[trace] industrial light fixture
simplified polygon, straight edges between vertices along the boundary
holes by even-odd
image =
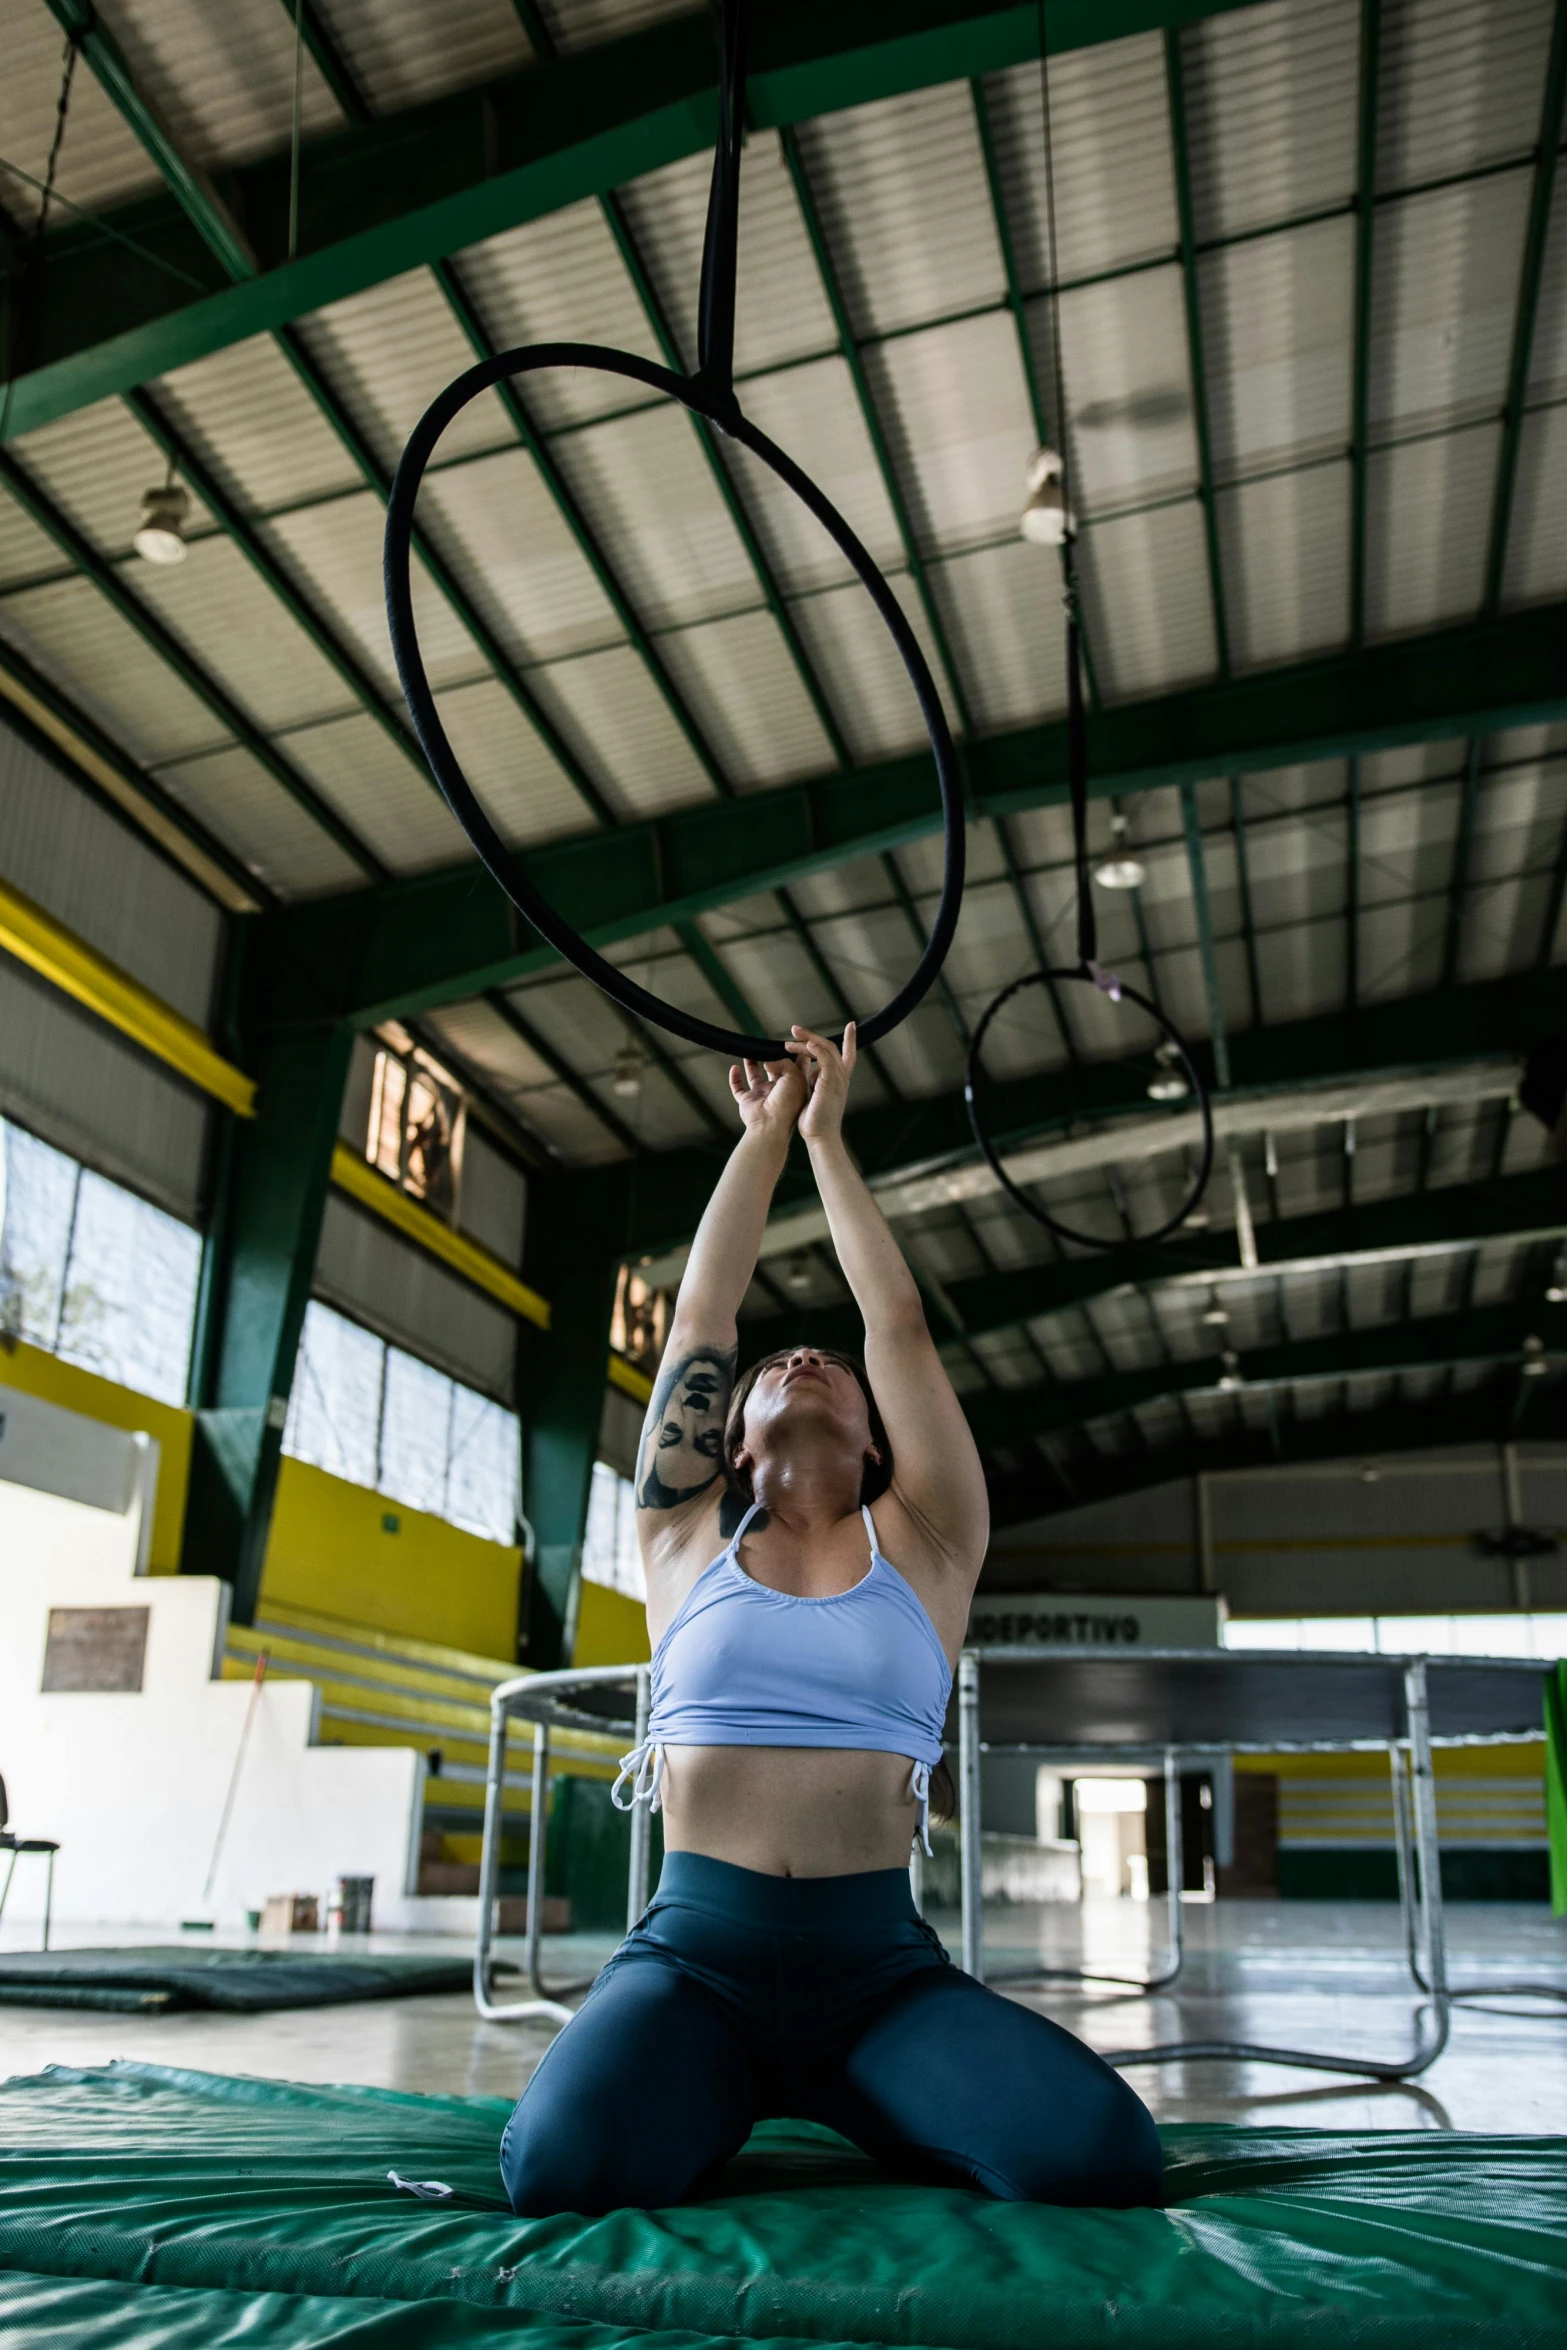
[[[1211,1301],[1201,1318],[1204,1325],[1211,1328],[1222,1328],[1227,1326],[1229,1319],[1228,1312],[1216,1296]]]
[[[1222,1374],[1217,1385],[1222,1392],[1233,1392],[1241,1388],[1244,1383],[1241,1373],[1239,1355],[1232,1349],[1226,1348],[1221,1356]]]
[[[1549,1368],[1543,1341],[1536,1335],[1525,1336],[1522,1352],[1521,1371],[1523,1376],[1534,1377],[1544,1375]]]
[[[616,1054],[611,1082],[611,1092],[620,1099],[633,1099],[639,1094],[644,1063],[642,1054],[635,1042],[627,1042]]]
[[[802,1256],[794,1256],[790,1261],[784,1275],[786,1286],[793,1291],[802,1292],[810,1286],[810,1270],[806,1259]]]
[[[1156,1071],[1145,1089],[1149,1098],[1159,1102],[1173,1102],[1185,1099],[1190,1093],[1190,1084],[1182,1066],[1178,1048],[1167,1039],[1155,1050]]]
[[[1365,1484],[1373,1484],[1380,1480],[1381,1473],[1379,1468],[1375,1463],[1365,1462],[1360,1471],[1360,1481]]]
[[[150,488],[144,493],[141,505],[142,521],[133,538],[134,549],[144,560],[168,567],[183,561],[188,551],[184,533],[190,502],[185,489],[174,481],[172,463],[169,477],[163,485]]]
[[[1126,850],[1128,826],[1126,817],[1118,813],[1112,817],[1112,846],[1110,854],[1094,869],[1094,879],[1103,888],[1115,890],[1131,890],[1140,887],[1146,877],[1144,864]]]
[[[1061,455],[1047,446],[1040,446],[1030,460],[1026,476],[1027,498],[1020,520],[1021,535],[1032,543],[1047,546],[1061,546],[1069,534],[1070,520],[1065,503],[1063,481],[1064,467]]]
[[[1552,1267],[1551,1283],[1544,1292],[1546,1302],[1557,1304],[1567,1303],[1567,1258],[1559,1258]]]

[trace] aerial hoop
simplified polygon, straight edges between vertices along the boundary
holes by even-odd
[[[384,548],[385,594],[394,659],[419,743],[439,788],[474,849],[506,895],[551,946],[624,1008],[672,1034],[735,1058],[779,1060],[787,1056],[784,1040],[749,1036],[694,1017],[654,996],[598,953],[536,892],[519,857],[501,840],[464,775],[442,725],[424,668],[411,605],[410,542],[416,494],[440,434],[471,400],[500,381],[551,368],[578,367],[626,378],[664,394],[751,452],[805,505],[846,557],[887,626],[916,694],[929,737],[940,789],[946,856],[942,895],[925,951],[909,980],[883,1008],[858,1022],[859,1041],[868,1045],[887,1035],[920,1003],[941,969],[957,926],[965,877],[964,806],[956,752],[929,666],[891,589],[848,523],[793,461],[741,413],[732,384],[738,192],[744,92],[743,0],[725,0],[720,120],[702,269],[698,369],[689,377],[614,348],[568,343],[529,345],[498,354],[466,370],[431,403],[404,447],[389,501]]]
[[[1073,523],[1067,480],[1068,455],[1058,309],[1052,312],[1052,371],[1059,446],[1061,582],[1067,622],[1067,769],[1073,826],[1077,924],[1077,964],[1034,971],[1009,984],[991,1002],[971,1035],[965,1074],[965,1103],[973,1137],[994,1177],[1016,1206],[1059,1238],[1086,1248],[1108,1250],[1153,1244],[1170,1236],[1193,1214],[1208,1184],[1214,1155],[1214,1130],[1210,1095],[1182,1034],[1158,1005],[1097,962],[1097,927],[1087,843],[1087,741],[1082,669],[1082,638]],[[1136,1004],[1162,1030],[1161,1058],[1179,1060],[1201,1118],[1201,1154],[1195,1180],[1178,1213],[1147,1234],[1111,1237],[1075,1229],[1043,1208],[1009,1174],[982,1121],[979,1100],[982,1048],[991,1024],[1004,1007],[1024,989],[1061,983],[1088,985],[1114,1001]],[[1037,0],[1050,284],[1059,285],[1044,0]]]

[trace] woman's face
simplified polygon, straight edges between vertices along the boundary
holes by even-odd
[[[830,1352],[802,1345],[766,1365],[757,1378],[746,1400],[739,1465],[753,1464],[775,1435],[812,1420],[840,1434],[845,1451],[860,1459],[880,1459],[873,1440],[865,1395],[851,1367]]]

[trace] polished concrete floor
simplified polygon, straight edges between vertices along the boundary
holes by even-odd
[[[1415,1997],[1404,1966],[1398,1914],[1391,1905],[1233,1901],[1185,1906],[1187,1959],[1177,1984],[1151,1997],[1056,1982],[1013,1990],[1102,2050],[1148,2047],[1181,2037],[1224,2038],[1338,2054],[1404,2052],[1413,2034]],[[545,2027],[481,2023],[467,1994],[457,1994],[252,2016],[187,2013],[157,2017],[0,2006],[0,2076],[123,2057],[208,2070],[450,2093],[517,2094],[550,2041]],[[1133,2069],[1129,2076],[1161,2120],[1241,2119],[1343,2129],[1454,2128],[1514,2133],[1567,2130],[1567,2001],[1513,2000],[1455,2008],[1449,2046],[1417,2083],[1389,2086],[1269,2064],[1197,2062]],[[1103,1899],[1078,1906],[994,1906],[987,1915],[988,1971],[1038,1964],[1136,1974],[1158,1970],[1164,1907]],[[1567,1988],[1567,1926],[1539,1906],[1457,1905],[1447,1912],[1451,1978],[1456,1985],[1523,1978]],[[612,1945],[572,1935],[546,1942],[546,1973],[555,1980],[591,1971]],[[66,1937],[79,1944],[173,1939],[107,1927]],[[369,1946],[461,1950],[451,1943],[376,1936]],[[933,1920],[955,1946],[956,1919],[940,1914]],[[6,1921],[5,1948],[22,1946]]]

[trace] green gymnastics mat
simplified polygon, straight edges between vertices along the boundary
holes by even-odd
[[[472,1960],[396,1953],[295,1952],[262,1948],[190,1947],[181,1945],[67,1949],[0,1957],[0,2004],[84,2007],[127,2012],[165,2012],[172,2009],[211,2008],[244,2012],[306,2007],[470,1988]]]
[[[1567,2139],[1196,2126],[1167,2129],[1168,2205],[1159,2211],[1056,2210],[892,2181],[830,2132],[797,2122],[764,2125],[703,2201],[661,2211],[521,2222],[504,2205],[495,2162],[508,2101],[307,2087],[124,2064],[86,2071],[59,2067],[0,2086],[0,2334],[38,2350],[90,2341],[195,2350],[449,2344],[479,2350],[525,2340],[531,2350],[703,2350],[713,2344],[892,2343],[943,2350],[1444,2350],[1479,2344],[1522,2350],[1567,2343]],[[445,2201],[418,2200],[392,2185],[388,2173],[453,2190]]]

